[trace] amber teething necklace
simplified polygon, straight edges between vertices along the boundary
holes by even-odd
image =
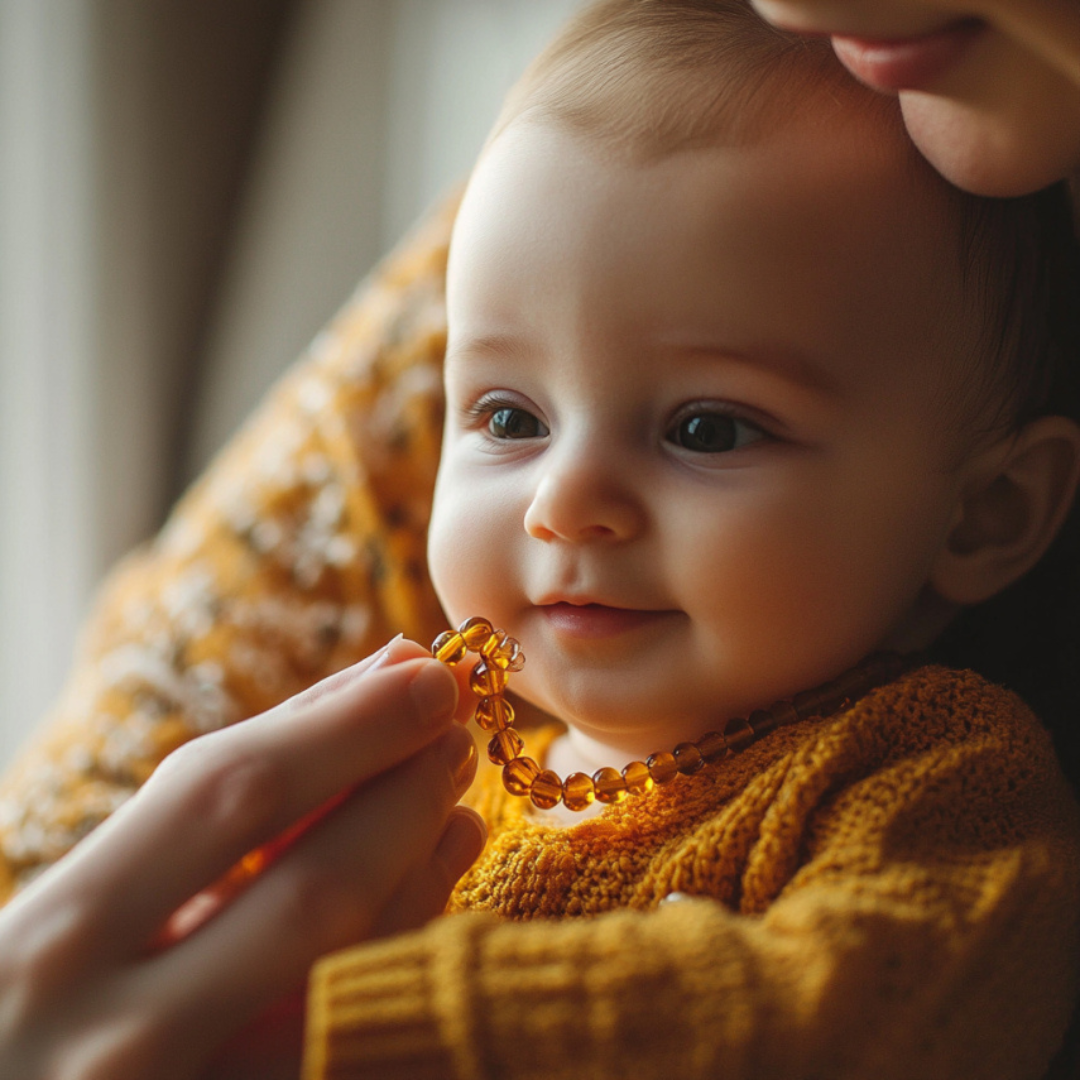
[[[592,774],[574,773],[563,780],[553,771],[541,769],[535,760],[524,755],[524,741],[513,728],[515,716],[512,705],[503,696],[511,672],[520,671],[526,661],[518,642],[484,618],[474,617],[463,622],[456,631],[442,632],[431,645],[432,656],[452,667],[472,651],[481,657],[470,674],[470,686],[479,699],[474,716],[479,727],[493,735],[487,749],[490,761],[502,767],[503,785],[513,796],[529,797],[535,806],[548,811],[562,801],[570,811],[583,811],[596,800],[609,804],[621,803],[629,795],[643,795],[681,775],[690,775],[728,755],[737,753],[774,729],[813,717],[821,718],[833,715],[875,687],[893,680],[913,662],[897,653],[875,653],[836,679],[744,717],[729,719],[722,732],[712,730],[693,742],[682,742],[671,751],[660,751],[649,756],[645,762],[633,761],[620,770],[606,766]]]

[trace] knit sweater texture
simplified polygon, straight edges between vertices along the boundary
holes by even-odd
[[[737,756],[567,829],[558,829],[504,794],[492,774],[482,775],[469,797],[491,824],[490,846],[452,898],[455,913],[414,934],[346,950],[322,961],[311,974],[305,1080],[369,1076],[485,1078],[672,1077],[1039,1077],[1061,1036],[1074,991],[1080,870],[1074,809],[1041,729],[1020,701],[968,674],[922,668],[834,717],[778,730]],[[100,593],[68,685],[50,718],[0,784],[0,902],[53,862],[136,791],[167,753],[192,737],[255,714],[374,650],[398,630],[424,643],[446,626],[425,569],[424,545],[440,442],[446,250],[454,201],[425,223],[359,292],[177,508],[158,538],[123,562]],[[551,732],[533,732],[529,747],[540,753]],[[674,891],[693,898],[661,904]]]
[[[306,1077],[610,1078],[727,1077],[1005,1078],[1042,1076],[1064,1030],[1074,990],[1080,874],[1074,807],[1043,729],[1017,698],[969,673],[926,667],[872,693],[840,715],[779,730],[742,753],[566,829],[547,822],[502,789],[496,769],[482,777],[470,800],[490,824],[487,852],[454,892],[453,915],[406,939],[344,951],[315,967],[309,999],[310,1047]]]

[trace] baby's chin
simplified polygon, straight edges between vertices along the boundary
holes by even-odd
[[[616,678],[609,681],[606,692],[592,693],[585,689],[572,694],[563,685],[553,689],[529,683],[519,675],[510,689],[520,721],[525,724],[555,720],[588,739],[620,750],[630,757],[642,757],[661,750],[669,750],[679,742],[692,741],[709,731],[724,726],[715,702],[672,701],[675,688],[657,687],[653,693],[620,695]]]

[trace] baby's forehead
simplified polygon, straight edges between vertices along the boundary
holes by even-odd
[[[861,87],[840,67],[827,42],[792,39],[771,31],[740,2],[640,4],[609,0],[594,18],[587,12],[541,57],[512,92],[488,142],[480,166],[511,130],[527,126],[573,134],[614,165],[658,163],[701,150],[744,147],[802,137],[807,161],[849,152],[855,174],[867,163],[886,161],[897,181],[891,198],[908,213],[913,228],[898,238],[897,249],[909,249],[931,229],[935,242],[919,249],[919,276],[945,280],[956,309],[952,362],[965,370],[969,398],[985,397],[980,388],[996,383],[1000,400],[1001,372],[1008,372],[1021,336],[1007,325],[1024,306],[1008,279],[1018,258],[1012,209],[987,206],[948,187],[917,153],[904,131],[897,101]],[[824,235],[818,245],[823,262],[843,254],[837,239],[861,227],[854,202],[831,215],[836,237]],[[804,162],[798,160],[766,182],[786,188],[793,201],[804,188]],[[892,306],[915,324],[925,316],[912,295],[897,287]],[[894,277],[892,252],[865,268],[866,281],[887,283]],[[768,233],[790,226],[793,249],[803,221],[797,217],[759,224]],[[520,269],[530,256],[529,244],[520,244],[506,263]],[[837,305],[859,305],[858,295],[834,298]],[[653,265],[642,265],[640,275],[663,273]],[[816,213],[811,198],[805,216]]]
[[[538,337],[569,313],[565,327],[631,344],[637,334],[659,333],[742,349],[778,345],[857,358],[874,353],[855,346],[888,336],[920,349],[932,335],[935,350],[944,351],[963,323],[961,275],[943,233],[950,208],[919,191],[921,176],[908,173],[907,147],[881,131],[877,118],[836,114],[818,129],[790,119],[770,137],[734,146],[705,143],[649,158],[609,151],[581,132],[530,117],[518,120],[493,143],[467,194],[452,248],[450,284],[451,333],[454,338],[491,336],[488,328],[508,322]],[[574,341],[553,352],[573,354]]]

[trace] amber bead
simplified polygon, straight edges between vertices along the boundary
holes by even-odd
[[[465,640],[469,649],[478,650],[493,635],[493,627],[489,621],[480,617],[472,617],[460,625],[459,631]]]
[[[684,742],[679,744],[674,748],[673,752],[678,770],[682,775],[691,775],[701,769],[705,763],[697,746],[691,742]]]
[[[651,776],[656,784],[663,784],[672,780],[678,773],[678,769],[674,755],[669,752],[663,751],[651,755],[647,760],[647,767]]]
[[[637,795],[646,794],[653,790],[655,783],[646,764],[635,760],[623,768],[622,775],[629,793]]]
[[[737,752],[754,741],[754,733],[747,721],[740,718],[734,718],[728,721],[724,731],[725,739],[730,750]]]
[[[511,704],[499,695],[483,697],[476,706],[475,717],[477,725],[483,730],[488,731],[505,729],[513,724],[515,717],[514,710]]]
[[[487,751],[489,759],[496,765],[506,765],[520,755],[524,748],[524,740],[511,727],[497,732],[489,742]]]
[[[528,794],[534,781],[541,771],[539,766],[533,759],[526,757],[518,757],[504,766],[502,775],[505,788],[512,794],[522,796]]]
[[[492,665],[507,671],[519,671],[524,663],[524,657],[521,652],[519,643],[503,631],[497,629],[480,648],[481,655]]]
[[[838,708],[846,707],[861,698],[869,686],[869,680],[865,671],[854,669],[843,674],[830,685]]]
[[[506,686],[508,680],[506,670],[490,665],[482,659],[473,669],[470,675],[470,685],[474,693],[482,697],[500,694]]]
[[[504,630],[498,629],[494,629],[487,639],[480,645],[477,651],[485,658],[490,660],[498,654],[500,648],[504,642],[508,640],[508,636]]]
[[[725,737],[719,732],[712,731],[707,733],[698,740],[696,745],[704,762],[710,764],[723,758],[727,752],[727,743]]]
[[[563,801],[566,807],[573,811],[582,811],[595,801],[595,789],[592,779],[586,774],[578,772],[569,775],[563,783],[562,788]]]
[[[554,771],[544,770],[533,780],[530,790],[530,796],[532,801],[538,808],[548,810],[556,806],[561,799],[563,792],[561,779]]]
[[[875,686],[891,681],[901,674],[914,662],[915,658],[911,656],[907,657],[895,652],[884,652],[871,655],[869,662],[869,674]]]
[[[806,719],[826,714],[833,703],[831,684],[797,693],[791,701],[800,719]]]
[[[453,666],[466,656],[467,650],[465,639],[457,631],[446,631],[438,636],[432,644],[431,651],[435,658],[448,665]]]
[[[748,719],[748,723],[754,734],[754,738],[759,738],[773,730],[778,726],[776,719],[770,711],[766,710],[755,710]]]
[[[793,702],[788,700],[778,702],[770,707],[770,711],[776,722],[777,727],[785,726],[796,722],[799,718]]]
[[[599,801],[610,804],[622,802],[626,798],[628,793],[626,783],[619,771],[610,767],[605,767],[595,772],[592,777],[596,797]]]

